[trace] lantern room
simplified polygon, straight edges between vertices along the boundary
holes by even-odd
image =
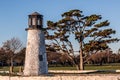
[[[42,15],[37,12],[35,12],[29,15],[28,16],[28,22],[29,28],[28,28],[25,30],[32,29],[41,29],[43,26],[43,15]]]

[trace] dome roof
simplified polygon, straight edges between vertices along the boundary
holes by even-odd
[[[29,15],[41,15],[42,16],[40,13],[36,12],[33,13]]]

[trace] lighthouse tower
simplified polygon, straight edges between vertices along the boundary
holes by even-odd
[[[33,13],[28,16],[29,17],[28,22],[29,28],[26,29],[27,32],[28,30],[27,43],[26,49],[25,62],[24,71],[24,75],[29,76],[35,75],[36,76],[42,74],[47,74],[48,72],[47,60],[46,55],[45,40],[44,33],[42,27],[43,29],[43,16],[36,12]]]

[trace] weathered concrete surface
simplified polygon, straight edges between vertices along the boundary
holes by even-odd
[[[63,73],[68,74],[77,74],[86,73],[90,73],[101,72],[98,70],[49,70],[49,73],[56,73],[61,74]]]
[[[53,76],[55,75],[51,76],[53,75],[49,76],[40,76],[26,77],[14,77],[4,76],[0,76],[0,80],[120,80],[120,74],[103,74],[89,75],[82,75],[78,74],[80,75],[66,75],[68,76],[63,75],[59,75]]]
[[[88,74],[89,73],[102,72],[115,73],[120,73],[120,70],[49,70],[49,73],[58,73],[62,74],[60,73],[70,74],[68,73],[75,74],[73,73],[77,74],[76,73],[80,74],[83,73],[81,74],[87,73]]]
[[[44,74],[48,73],[47,61],[46,54],[45,42],[44,33],[42,30],[36,29],[31,29],[33,30],[28,30],[27,45],[26,49],[25,64],[24,71],[24,75],[35,75]]]

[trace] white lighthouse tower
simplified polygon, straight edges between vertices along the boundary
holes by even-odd
[[[47,60],[46,55],[45,40],[43,29],[43,16],[36,12],[35,12],[29,15],[28,23],[29,27],[30,28],[25,29],[28,31],[27,42],[26,50],[25,61],[24,71],[24,75],[29,76],[35,75],[36,76],[42,74],[47,74],[48,72]]]

